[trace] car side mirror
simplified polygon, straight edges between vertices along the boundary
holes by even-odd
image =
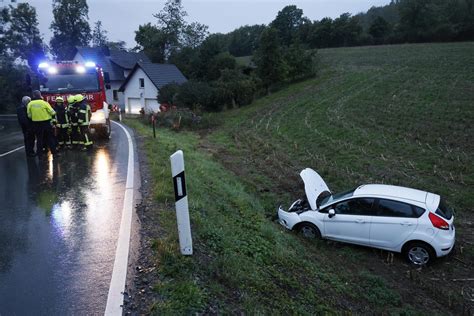
[[[330,209],[328,212],[329,219],[330,218],[331,218],[335,216],[336,214],[334,209]]]

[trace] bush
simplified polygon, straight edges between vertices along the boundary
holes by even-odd
[[[193,111],[198,111],[203,110],[213,112],[217,112],[222,110],[224,106],[223,99],[222,95],[224,94],[220,91],[206,83],[202,82],[192,81],[188,81],[180,86],[178,93],[175,99],[175,105],[181,108],[188,108]]]
[[[166,85],[159,89],[159,93],[157,97],[159,103],[162,104],[174,105],[174,100],[179,91],[179,87],[181,87],[176,83],[171,83]]]
[[[244,74],[240,71],[236,69],[231,70],[223,70],[219,79],[216,84],[218,91],[221,95],[221,101],[230,106],[241,106],[249,104],[253,101],[255,93],[257,89],[257,84],[256,80],[252,77]]]

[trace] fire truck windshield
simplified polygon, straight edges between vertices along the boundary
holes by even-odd
[[[42,92],[69,93],[67,92],[92,92],[100,90],[98,78],[96,73],[89,73],[79,74],[73,73],[75,74],[54,74],[56,75],[49,74],[46,78],[45,82],[41,83],[40,90]]]

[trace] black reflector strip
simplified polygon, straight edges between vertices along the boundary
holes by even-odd
[[[184,171],[173,177],[174,188],[175,196],[175,200],[176,202],[186,196],[186,191],[185,176]]]

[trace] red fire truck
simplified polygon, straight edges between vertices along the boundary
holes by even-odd
[[[58,62],[40,63],[38,69],[40,86],[40,90],[45,100],[53,105],[57,97],[62,97],[67,105],[67,97],[71,95],[83,94],[91,108],[92,114],[90,126],[92,133],[97,133],[99,137],[108,139],[110,137],[111,127],[109,116],[109,106],[106,100],[105,86],[108,82],[104,77],[104,73],[101,67],[92,62],[79,63],[74,61],[56,61]]]

